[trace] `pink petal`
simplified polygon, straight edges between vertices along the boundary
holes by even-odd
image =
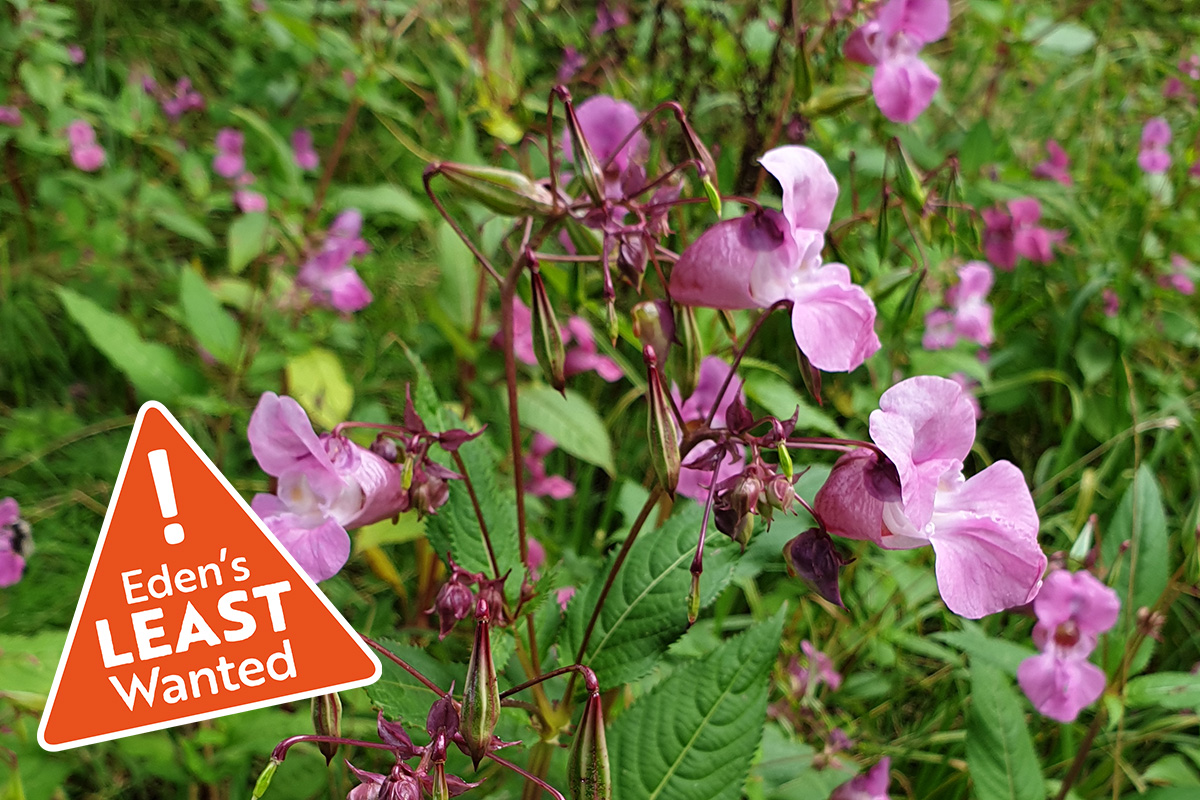
[[[751,294],[752,280],[761,292],[761,287],[774,284],[786,284],[794,270],[796,251],[790,235],[769,216],[774,215],[782,222],[786,222],[780,214],[767,211],[756,221],[753,213],[739,219],[722,221],[711,227],[685,250],[672,269],[670,280],[670,294],[674,301],[682,304],[732,310],[767,307],[781,297],[765,301]]]
[[[1007,203],[1015,227],[1019,227],[1036,224],[1040,220],[1042,213],[1039,201],[1035,198],[1028,197],[1011,200]]]
[[[892,58],[882,61],[876,69],[872,82],[872,89],[878,106],[885,117],[894,122],[907,124],[915,120],[930,104],[940,84],[940,78],[920,59],[913,55],[898,54]]]
[[[797,345],[815,367],[824,371],[847,372],[857,368],[880,348],[880,342],[874,330],[876,312],[874,304],[864,290],[851,282],[848,268],[840,264],[826,264],[793,291],[792,327]]]
[[[648,148],[646,137],[639,131],[617,152],[617,147],[624,138],[637,127],[641,115],[630,103],[618,100],[606,95],[595,95],[576,107],[576,114],[583,135],[599,163],[603,164],[616,153],[613,163],[617,172],[624,172],[631,159],[640,159]],[[564,138],[564,148],[567,159],[574,161],[570,135],[566,134]]]
[[[870,425],[872,439],[883,447],[875,433],[876,423],[886,415],[904,420],[911,429],[913,442],[911,454],[900,452],[896,456],[910,455],[911,460],[919,463],[933,460],[964,461],[973,444],[975,433],[975,421],[958,385],[952,380],[934,376],[917,376],[900,382],[883,393],[880,399],[879,410],[871,414]]]
[[[921,45],[936,41],[944,37],[949,29],[950,15],[950,6],[948,0],[891,0],[880,9],[877,17],[881,30],[890,38],[897,33],[905,34],[907,38]]]
[[[343,527],[331,518],[324,518],[316,527],[308,527],[305,523],[309,520],[294,514],[282,514],[263,520],[279,541],[312,579],[317,582],[333,577],[344,566],[350,555],[351,538]]]
[[[783,212],[793,229],[801,228],[823,231],[829,226],[838,194],[838,186],[824,159],[810,148],[794,145],[773,148],[758,160],[780,183],[782,190],[782,204]]]
[[[93,144],[87,144],[72,149],[71,156],[74,165],[79,169],[86,172],[94,172],[104,165],[106,158],[106,153],[101,146]]]
[[[952,291],[947,293],[947,299],[953,305],[957,305],[971,298],[985,299],[993,284],[994,278],[992,269],[986,262],[978,261],[965,263],[957,272],[959,283]]]
[[[860,27],[850,34],[843,47],[843,52],[846,58],[859,63],[872,66],[877,65],[880,59],[877,50],[880,45],[879,23],[873,20]]]
[[[883,502],[872,495],[867,486],[867,470],[876,464],[876,456],[869,451],[861,450],[843,455],[839,458],[825,483],[818,491],[815,498],[814,509],[832,534],[845,538],[870,541],[881,544]]]
[[[248,427],[248,438],[252,453],[265,473],[277,477],[302,461],[311,457],[324,464],[329,464],[329,459],[304,410],[297,401],[288,396],[279,396],[272,392],[266,392],[261,397],[251,417]]]
[[[19,505],[15,499],[11,497],[7,497],[0,501],[0,527],[10,526],[17,521],[20,517]]]
[[[1040,713],[1057,721],[1066,723],[1074,721],[1082,709],[1099,699],[1105,688],[1105,674],[1098,667],[1083,659],[1068,659],[1058,658],[1050,654],[1042,654],[1025,659],[1019,666],[1017,676],[1019,685]]]
[[[713,473],[711,469],[692,468],[685,465],[681,467],[676,490],[677,493],[702,503],[707,502],[713,479]],[[715,480],[718,484],[742,472],[744,465],[744,457],[727,453],[718,466]],[[697,444],[684,460],[691,463],[711,451],[717,445],[708,441]]]
[[[949,492],[939,492],[933,517],[934,529],[930,539],[936,555],[935,569],[940,593],[950,610],[964,617],[977,618],[1029,602],[1037,593],[1048,561],[1037,542],[1039,523],[1030,492],[1019,469],[1007,461],[999,461]]]

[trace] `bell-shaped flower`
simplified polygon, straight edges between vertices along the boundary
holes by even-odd
[[[917,54],[925,45],[943,38],[949,29],[950,7],[948,0],[891,0],[881,6],[875,18],[852,33],[846,42],[844,51],[847,58],[876,68],[872,81],[872,90],[878,106],[885,117],[894,122],[911,123],[929,106],[941,80]]]
[[[715,404],[716,409],[713,415],[713,427],[720,428],[726,426],[726,412],[742,392],[742,381],[735,375],[724,394],[718,399],[718,395],[730,369],[730,364],[715,356],[708,356],[701,363],[696,390],[684,401],[677,388],[673,386],[672,395],[685,425],[706,421]],[[711,441],[702,441],[694,446],[682,463],[676,492],[699,502],[706,502],[713,482],[721,483],[742,472],[744,459],[739,453],[726,453],[718,465],[715,476],[711,468],[693,468],[688,465],[706,459],[717,445]]]
[[[298,273],[296,282],[299,287],[309,290],[316,302],[346,313],[361,310],[373,300],[372,295],[354,268],[349,263],[354,257],[369,252],[370,248],[360,236],[363,215],[356,209],[348,209],[336,217],[319,251],[309,257]]]
[[[1156,174],[1166,172],[1171,162],[1171,157],[1167,149],[1172,137],[1172,131],[1166,120],[1162,117],[1155,117],[1148,120],[1144,125],[1141,136],[1138,163],[1141,169],[1148,174]]]
[[[823,159],[809,148],[791,145],[774,149],[763,156],[761,163],[781,184],[783,213],[764,208],[714,225],[684,251],[670,275],[670,295],[678,303],[730,310],[769,307],[782,300],[792,301],[792,328],[797,345],[816,368],[828,371],[851,371],[881,347],[874,330],[875,306],[864,290],[851,282],[848,268],[840,263],[822,264],[821,253],[839,188]]]
[[[841,456],[815,500],[815,509],[831,533],[851,538],[869,540],[889,550],[932,545],[935,555],[935,571],[940,592],[949,609],[964,617],[977,618],[1028,602],[1036,594],[1047,560],[1037,542],[1039,523],[1031,495],[1020,470],[1008,461],[999,461],[966,480],[961,468],[975,438],[975,414],[971,403],[954,380],[921,375],[904,381],[885,392],[870,419],[870,434],[884,457],[866,450]]]
[[[1120,610],[1120,602],[1116,592],[1085,571],[1071,573],[1065,570],[1056,570],[1047,575],[1033,605],[1038,620],[1032,637],[1042,653],[1028,658],[1019,665],[1017,676],[1019,685],[1040,713],[1061,722],[1072,722],[1081,710],[1099,698],[1105,688],[1105,673],[1087,659],[1096,646],[1098,636],[1115,626]]]
[[[1049,263],[1053,258],[1052,246],[1066,238],[1066,231],[1052,231],[1038,225],[1042,214],[1040,203],[1034,198],[1028,197],[1009,201],[1006,208],[1000,206],[982,211],[985,224],[983,247],[989,261],[1001,269],[1012,270],[1018,256],[1040,263]]]
[[[248,434],[251,450],[263,471],[277,479],[276,494],[257,494],[250,505],[313,580],[319,581],[334,576],[350,555],[350,540],[347,530],[389,518],[407,509],[408,496],[402,487],[399,466],[343,437],[330,434],[317,435],[302,407],[292,398],[264,392],[250,419]]]

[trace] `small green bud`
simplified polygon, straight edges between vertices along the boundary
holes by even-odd
[[[702,184],[709,201],[710,205],[716,214],[720,217],[722,206],[722,201],[718,191],[713,182],[707,175],[702,179]]]
[[[568,780],[570,797],[574,800],[610,800],[612,796],[611,770],[607,750],[601,698],[598,690],[593,690],[586,702],[582,717],[573,739],[568,758]]]
[[[681,344],[681,355],[682,363],[676,362],[681,368],[678,372],[681,396],[688,397],[694,393],[698,384],[703,356],[701,338],[693,306],[676,306],[676,327],[677,337]]]
[[[928,192],[922,184],[919,175],[919,170],[898,140],[893,140],[894,147],[898,156],[893,160],[896,178],[896,183],[900,193],[913,211],[918,214],[923,214],[928,198]]]
[[[311,716],[315,733],[323,736],[340,737],[342,708],[339,694],[335,693],[313,697],[311,701]],[[321,742],[317,744],[321,752],[326,758],[327,766],[336,755],[339,745],[331,742]]]
[[[251,796],[251,800],[258,800],[265,794],[274,775],[278,767],[281,762],[272,758],[258,778],[256,782]]]
[[[698,618],[700,609],[700,579],[701,573],[697,572],[692,572],[691,577],[691,584],[688,596],[688,601],[687,606],[689,626],[695,623]]]
[[[681,459],[674,417],[670,399],[667,395],[657,365],[657,359],[653,347],[646,345],[643,350],[648,376],[647,394],[649,403],[648,426],[648,439],[653,467],[662,486],[673,496],[679,479]]]
[[[500,699],[497,679],[490,641],[490,614],[487,601],[482,599],[477,603],[475,636],[467,671],[462,707],[460,728],[475,769],[488,752],[500,714]]]

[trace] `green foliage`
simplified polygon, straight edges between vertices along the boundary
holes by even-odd
[[[978,800],[1042,800],[1046,795],[1039,765],[1025,720],[1025,713],[1012,687],[1000,673],[986,664],[972,661],[971,702],[967,717],[966,756]]]

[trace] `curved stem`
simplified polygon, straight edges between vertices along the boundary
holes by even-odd
[[[500,579],[501,573],[487,526],[479,501],[465,464],[459,452],[455,450],[452,455],[456,465],[463,477],[464,483],[468,491],[486,548],[493,571],[494,577]]]
[[[423,175],[423,184],[427,195],[439,213],[443,217],[485,270],[498,284],[502,281],[498,272],[488,259],[478,248],[454,218],[450,215],[432,189],[431,182],[433,177],[441,174],[437,164],[427,167]]]
[[[425,686],[434,692],[441,698],[447,693],[417,670],[385,647],[372,639],[362,634],[359,634],[360,638],[370,646],[408,672]]]
[[[585,685],[589,691],[598,690],[598,682],[594,673],[589,667],[579,664],[574,664],[553,670],[505,691],[500,694],[501,699],[505,698],[557,676],[571,672],[578,672],[584,675]]]
[[[308,734],[293,736],[283,740],[272,751],[271,759],[280,762],[285,759],[288,751],[293,745],[303,742],[328,743],[350,745],[374,749],[391,750],[396,749],[391,745],[380,742],[372,742],[340,737]]]
[[[793,301],[785,299],[776,302],[767,309],[755,320],[738,350],[722,385],[716,396],[717,400],[714,403],[705,421],[705,427],[711,427],[717,411],[720,406],[721,401],[729,387],[742,358],[755,337],[761,329],[763,323],[775,310],[790,305]]]
[[[539,786],[548,793],[552,795],[558,800],[565,800],[564,796],[542,779],[530,773],[517,765],[502,758],[495,756],[494,753],[488,753],[487,757],[500,765],[513,771]]]

